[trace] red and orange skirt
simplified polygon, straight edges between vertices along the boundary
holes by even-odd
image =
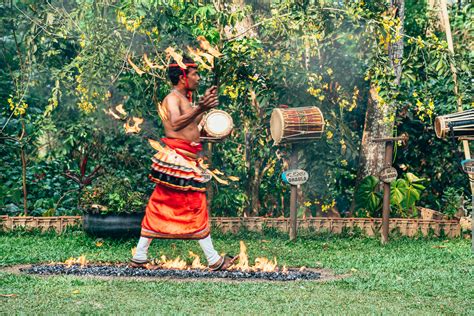
[[[152,157],[152,169],[149,177],[156,185],[146,208],[146,213],[142,223],[141,236],[149,238],[178,239],[201,239],[206,237],[210,234],[209,216],[207,208],[206,192],[206,182],[209,181],[210,176],[206,174],[206,169],[198,158],[198,154],[202,149],[202,145],[178,139],[163,138],[164,147],[155,141],[154,147],[159,151]]]

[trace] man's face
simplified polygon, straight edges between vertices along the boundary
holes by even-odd
[[[194,91],[198,88],[199,84],[200,77],[199,74],[196,69],[192,68],[190,68],[188,73],[187,75],[189,87],[189,90]],[[185,80],[184,77],[183,80]]]

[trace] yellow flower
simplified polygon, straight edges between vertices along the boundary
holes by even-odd
[[[416,91],[414,91],[412,95],[414,96],[412,97],[418,97],[418,95]]]
[[[96,109],[95,108],[92,104],[92,103],[86,100],[80,100],[82,101],[78,103],[78,107],[84,112],[87,114],[92,112]]]
[[[328,131],[327,134],[327,139],[332,139],[333,138],[333,134],[332,131]]]
[[[8,98],[7,100],[9,104],[10,108],[10,110],[13,110],[15,107],[15,105],[12,99],[13,98]]]
[[[315,97],[318,96],[319,92],[316,91],[318,90],[313,87],[311,87],[307,89],[307,92],[311,95]]]
[[[231,86],[227,86],[224,90],[224,94],[227,95],[232,99],[236,100],[239,94],[238,88],[239,87],[235,88]]]
[[[327,75],[332,75],[333,74],[333,70],[330,68],[328,68],[326,72],[329,74]]]
[[[429,104],[428,102],[429,109],[434,109],[434,104],[433,100],[430,99]]]
[[[416,40],[417,41],[417,45],[421,48],[425,48],[423,47],[425,46],[423,41],[419,35]]]
[[[313,204],[309,201],[305,201],[307,202],[304,202],[304,205],[305,207],[309,207]]]
[[[319,99],[321,101],[322,101],[326,98],[324,97],[326,96],[323,95],[319,96],[318,100]]]
[[[81,39],[79,43],[82,49],[83,48],[86,46],[85,38],[85,35],[83,34],[82,33],[80,37]]]

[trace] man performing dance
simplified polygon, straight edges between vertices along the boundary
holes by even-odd
[[[196,107],[191,106],[192,92],[198,88],[200,78],[193,60],[184,58],[183,62],[187,68],[181,68],[177,63],[170,63],[168,70],[169,77],[173,85],[171,93],[166,96],[158,110],[164,126],[166,138],[161,139],[163,146],[158,142],[154,142],[154,147],[159,151],[154,155],[150,179],[157,184],[146,208],[146,213],[142,223],[141,236],[138,243],[135,254],[131,260],[134,266],[143,266],[148,262],[147,257],[148,248],[153,238],[170,239],[197,239],[207,259],[210,270],[224,270],[230,267],[236,258],[228,256],[221,257],[214,248],[210,235],[210,225],[205,192],[206,184],[210,177],[198,156],[201,150],[199,125],[206,111],[218,106],[217,88],[214,86],[206,90],[205,94],[199,101]]]

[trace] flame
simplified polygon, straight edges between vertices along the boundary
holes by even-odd
[[[222,55],[218,50],[217,48],[211,46],[211,45],[204,36],[198,36],[197,39],[199,41],[201,48],[205,50],[210,54],[215,57],[221,57]]]
[[[81,257],[75,258],[71,257],[64,262],[67,266],[68,268],[72,266],[73,265],[78,264],[82,267],[84,267],[88,262],[85,256],[86,255],[82,255]]]
[[[110,109],[107,110],[103,109],[104,113],[105,113],[113,117],[114,119],[119,120],[122,118],[119,116],[114,112]]]
[[[144,120],[141,118],[136,117],[132,117],[131,119],[129,118],[125,124],[124,122],[124,128],[127,134],[130,133],[139,133],[141,130],[142,129],[138,126],[143,123]],[[131,123],[132,120],[133,122],[133,124],[129,124]]]
[[[213,64],[211,60],[210,62],[211,66],[207,65],[205,61],[203,60],[202,55],[205,54],[205,53],[198,49],[194,49],[188,46],[187,47],[188,51],[193,59],[194,60],[200,63],[205,69],[212,70],[212,66]],[[206,58],[209,62],[209,57],[207,57]]]
[[[207,267],[203,265],[202,265],[200,261],[200,257],[192,252],[193,251],[189,251],[189,255],[194,258],[191,267],[193,269],[204,269]]]
[[[124,110],[124,106],[123,103],[119,103],[121,104],[118,104],[115,108],[116,111],[122,115],[127,116],[127,112]]]
[[[184,69],[187,69],[187,66],[182,62],[183,58],[183,56],[176,52],[173,47],[168,47],[165,51],[169,57],[170,55],[180,67]]]
[[[157,108],[159,115],[162,120],[168,120],[168,116],[167,111],[164,107],[161,102],[157,104]]]
[[[163,255],[161,258],[160,262],[160,266],[163,268],[169,269],[186,270],[187,268],[187,263],[178,256],[178,257],[173,260],[167,260],[166,256]]]
[[[283,273],[288,273],[288,269],[285,265],[280,269],[276,258],[274,256],[273,260],[263,257],[256,258],[253,266],[249,265],[249,260],[247,252],[247,248],[244,242],[240,240],[240,252],[238,258],[238,262],[233,264],[229,269],[233,271],[254,272],[271,272],[280,271]],[[199,256],[191,251],[189,251],[189,255],[192,260],[192,262],[189,266],[186,261],[178,257],[174,259],[169,259],[164,255],[158,260],[154,260],[145,266],[149,270],[156,269],[192,270],[202,270],[208,268],[201,263]],[[82,267],[86,266],[89,262],[83,254],[82,256],[75,258],[71,257],[64,262],[68,267],[75,265],[79,265]],[[137,249],[136,247],[131,249],[132,256],[135,256]],[[307,268],[302,266],[299,271],[303,271]]]
[[[152,62],[151,62],[146,53],[144,53],[143,56],[143,58],[148,67],[150,67],[152,69],[158,69],[162,70],[166,69],[166,67],[162,65],[156,64]]]
[[[127,60],[128,62],[132,67],[140,76],[146,72],[142,70],[134,63],[133,62],[130,57],[131,56],[127,56]]]
[[[277,270],[277,261],[275,257],[273,262],[270,260],[266,258],[256,258],[254,267],[253,268],[253,269],[265,272],[272,272]]]
[[[224,175],[224,173],[217,169],[215,169],[211,172],[217,175]]]
[[[210,54],[203,52],[201,52],[201,56],[207,59],[207,60],[211,66],[212,67],[214,67],[214,57]]]
[[[240,241],[240,251],[239,256],[238,263],[233,266],[233,270],[249,271],[250,269],[249,265],[247,252],[247,248],[243,241]]]

